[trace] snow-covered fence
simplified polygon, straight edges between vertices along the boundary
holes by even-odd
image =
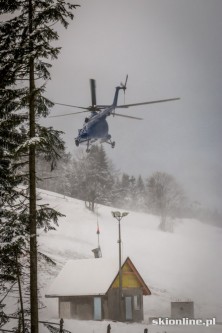
[[[64,329],[64,322],[63,318],[61,318],[59,323],[48,322],[44,321],[39,321],[39,323],[41,323],[46,327],[47,327],[50,332],[55,332],[55,331],[59,333],[72,333]],[[60,327],[57,329],[55,329],[54,325]]]

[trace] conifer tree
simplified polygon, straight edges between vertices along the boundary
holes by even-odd
[[[122,173],[120,181],[117,184],[117,195],[116,197],[117,201],[114,205],[120,208],[123,207],[127,209],[130,207],[131,201],[131,180],[130,176],[126,173]]]
[[[139,175],[136,181],[135,194],[135,208],[140,211],[145,211],[146,207],[146,196],[145,185],[142,177]]]
[[[100,146],[94,145],[88,154],[83,154],[79,159],[74,162],[74,170],[71,181],[73,185],[73,189],[71,193],[72,196],[85,201],[88,205],[88,208],[93,211],[95,207],[95,203],[110,205],[112,201],[113,191],[113,169],[111,164],[107,157],[104,149],[102,145]]]
[[[58,39],[58,34],[53,28],[55,23],[59,22],[66,28],[68,24],[68,20],[73,18],[72,9],[77,6],[62,0],[0,0],[0,14],[5,14],[8,19],[3,21],[0,27],[0,64],[1,130],[6,129],[7,133],[6,137],[10,144],[4,143],[0,151],[1,155],[0,167],[3,171],[3,176],[10,171],[4,186],[1,190],[2,194],[1,199],[1,237],[5,237],[2,244],[6,247],[1,247],[2,256],[11,241],[16,241],[17,250],[23,247],[23,241],[27,247],[27,235],[29,235],[30,267],[30,294],[31,316],[31,333],[38,333],[38,298],[37,291],[38,287],[37,274],[37,246],[36,229],[38,225],[47,229],[51,228],[50,221],[57,222],[59,213],[45,205],[37,207],[36,200],[36,154],[41,153],[54,164],[59,155],[59,151],[63,149],[63,143],[60,138],[60,133],[50,128],[45,128],[38,123],[38,118],[47,116],[53,103],[43,96],[46,80],[50,79],[50,70],[51,65],[46,59],[56,59],[60,49],[51,45],[51,42]],[[15,129],[17,121],[24,126],[19,130],[21,135],[14,146],[10,145],[14,142]],[[29,192],[28,198],[23,189],[18,191],[18,184],[23,183],[27,180]],[[28,174],[17,172],[23,163],[22,158],[28,163]],[[6,121],[12,121],[11,133]],[[9,208],[13,204],[16,208],[11,213]],[[7,278],[14,272],[10,271]],[[19,166],[14,162],[18,160]]]
[[[23,129],[23,125],[27,119],[27,115],[20,115],[13,112],[19,109],[18,97],[23,96],[24,89],[8,88],[1,82],[0,127],[0,215],[0,294],[0,306],[2,310],[0,314],[0,323],[7,321],[7,317],[4,312],[4,302],[7,296],[12,292],[15,285],[19,288],[20,310],[23,306],[20,278],[22,267],[21,263],[19,259],[26,250],[27,241],[26,236],[28,233],[27,224],[23,221],[27,213],[24,203],[26,199],[23,191],[18,188],[23,179],[20,170],[23,163],[15,158],[15,149],[27,139],[27,135]],[[11,315],[20,315],[20,311],[15,312],[11,309]],[[23,319],[22,321],[23,332],[25,327]],[[23,214],[19,214],[23,209]]]

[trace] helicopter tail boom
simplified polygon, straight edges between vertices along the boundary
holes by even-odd
[[[117,106],[119,91],[119,90],[123,90],[125,95],[125,90],[127,89],[126,87],[128,79],[128,75],[127,73],[126,78],[124,85],[123,83],[120,83],[120,86],[117,86],[116,89],[113,102],[112,107],[115,109]]]

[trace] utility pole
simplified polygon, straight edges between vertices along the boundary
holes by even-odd
[[[118,241],[119,245],[119,321],[123,321],[122,308],[123,308],[122,303],[123,298],[122,289],[122,272],[121,255],[122,257],[121,248],[121,223],[120,223],[123,217],[127,216],[130,213],[126,212],[121,213],[118,211],[113,211],[115,212],[111,212],[113,217],[118,221],[118,231],[119,237]]]

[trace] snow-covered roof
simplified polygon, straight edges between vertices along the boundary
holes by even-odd
[[[60,273],[54,281],[48,291],[46,297],[70,296],[97,295],[102,295],[106,293],[110,286],[113,280],[118,273],[118,261],[115,259],[96,258],[92,259],[86,259],[72,260],[68,261]]]
[[[84,259],[74,260],[68,261],[49,289],[47,293],[46,297],[75,296],[98,295],[104,295],[108,290],[111,286],[118,275],[119,271],[119,265],[118,260],[114,259],[96,258],[98,259],[92,258],[94,259]],[[130,266],[141,286],[144,295],[151,295],[150,291],[135,267],[129,257],[128,257],[123,261],[122,268],[127,264]]]

